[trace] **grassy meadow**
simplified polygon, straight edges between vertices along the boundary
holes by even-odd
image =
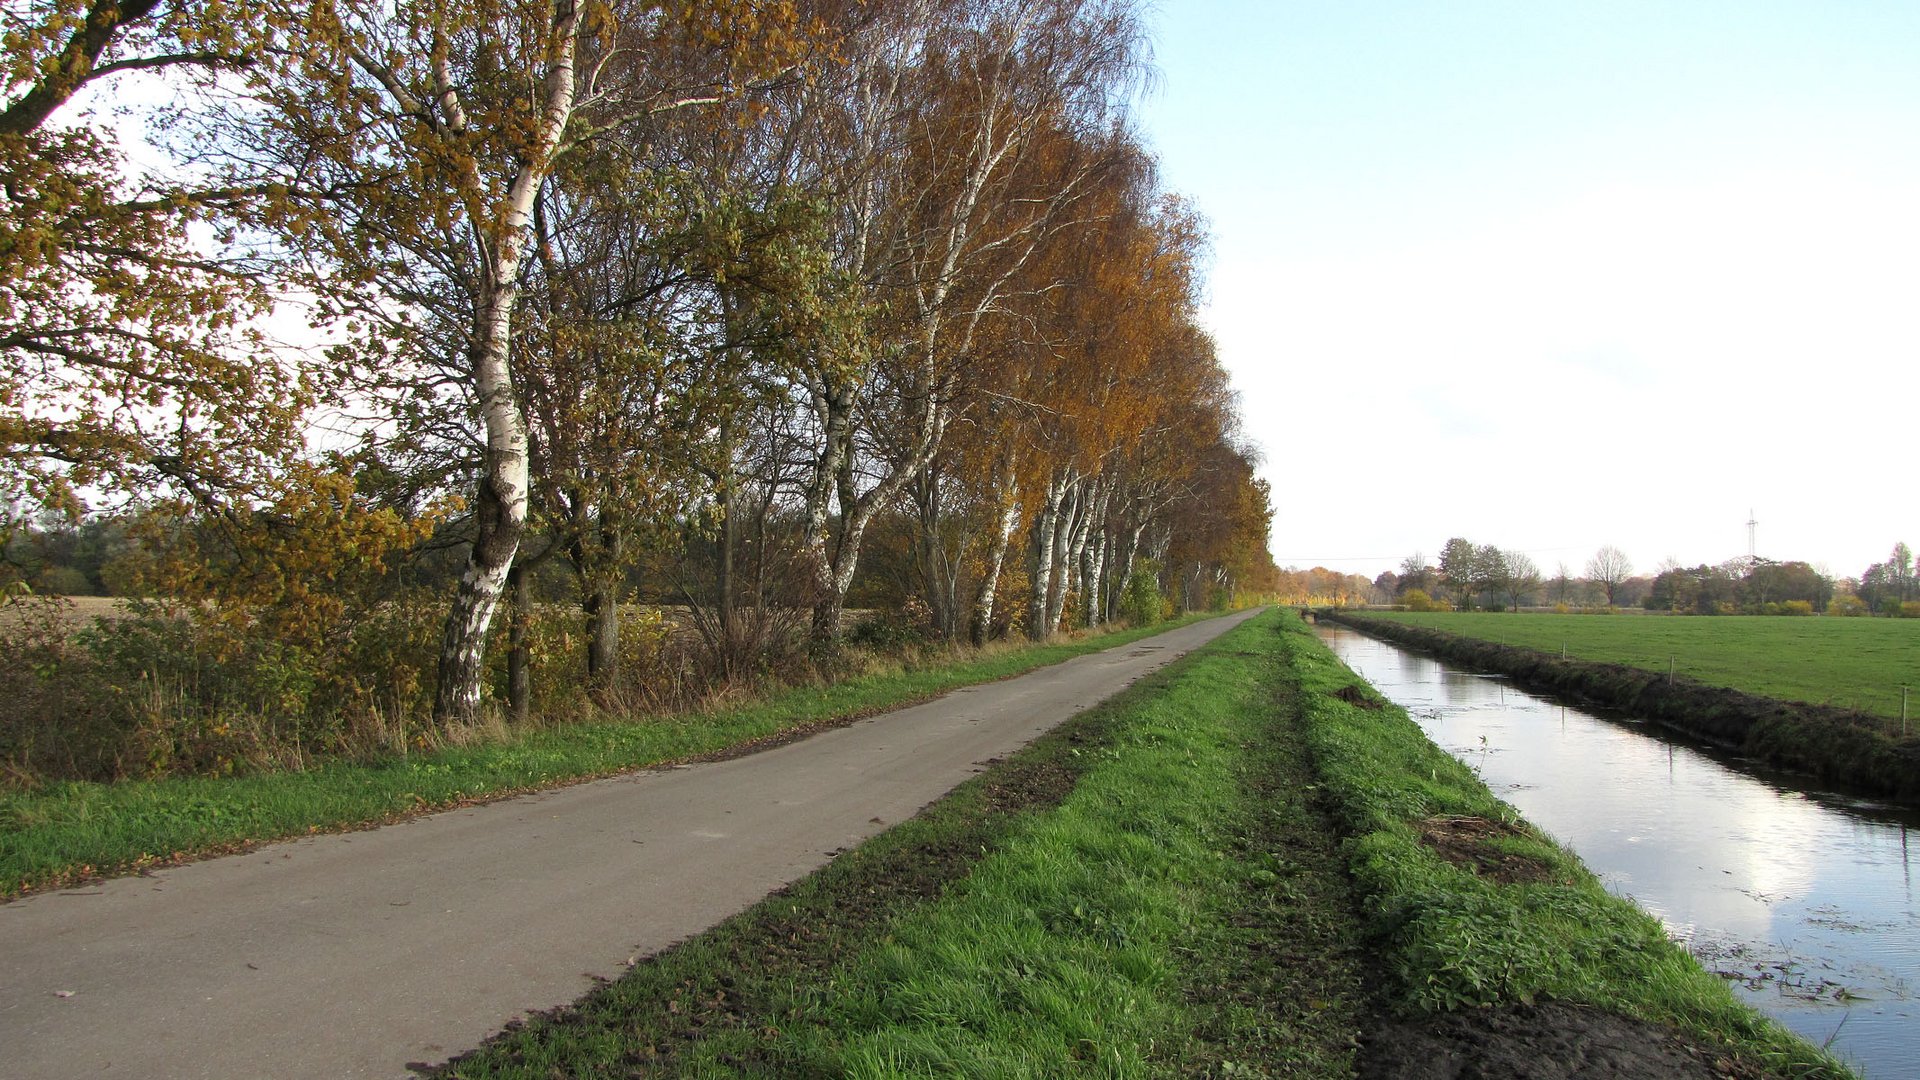
[[[1773,698],[1856,709],[1896,720],[1900,717],[1902,684],[1916,688],[1910,714],[1920,718],[1920,619],[1735,616],[1695,617],[1669,616],[1623,617],[1547,613],[1431,612],[1426,613],[1371,611],[1367,615],[1503,644],[1565,654],[1577,659],[1627,665],[1663,673],[1669,671],[1708,684]]]

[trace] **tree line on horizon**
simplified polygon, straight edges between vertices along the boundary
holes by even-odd
[[[1352,587],[1367,580],[1352,574],[1344,594],[1357,603],[1403,604],[1417,610],[1514,610],[1544,602],[1557,608],[1631,606],[1653,611],[1695,614],[1885,614],[1920,618],[1920,571],[1907,544],[1897,543],[1887,561],[1870,565],[1858,578],[1836,578],[1805,561],[1742,557],[1688,568],[1668,559],[1651,574],[1635,574],[1630,559],[1614,545],[1602,546],[1586,563],[1584,575],[1576,575],[1563,562],[1552,577],[1544,577],[1529,555],[1454,537],[1444,545],[1437,566],[1417,552],[1371,581],[1371,589]]]
[[[1211,340],[1196,322],[1208,234],[1194,208],[1165,189],[1128,111],[1147,64],[1140,12],[1132,0],[597,0],[361,3],[357,0],[31,0],[14,11],[0,121],[0,522],[13,589],[126,593],[177,602],[141,643],[93,641],[99,664],[163,650],[163,636],[286,714],[423,712],[439,728],[474,722],[491,693],[522,715],[542,678],[609,700],[636,678],[631,600],[674,606],[708,677],[751,678],[794,650],[840,642],[851,598],[931,638],[979,640],[1215,605],[1272,587],[1271,502]],[[159,93],[167,104],[139,113],[165,162],[134,154],[111,110]]]

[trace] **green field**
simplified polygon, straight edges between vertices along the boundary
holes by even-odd
[[[1541,613],[1425,613],[1370,611],[1368,615],[1508,645],[1523,646],[1592,661],[1624,664],[1683,676],[1704,683],[1774,698],[1853,708],[1895,719],[1900,716],[1903,684],[1915,688],[1912,714],[1920,719],[1920,620],[1767,617],[1757,616],[1687,617],[1626,617]]]

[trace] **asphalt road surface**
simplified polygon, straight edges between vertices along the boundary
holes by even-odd
[[[712,926],[939,798],[987,763],[1244,620],[1243,613],[1207,621],[729,761],[639,772],[365,831],[300,839],[229,857],[0,904],[0,1076],[13,1079],[82,1077],[406,1077],[410,1062],[436,1063],[472,1048],[514,1018],[575,1000],[632,961]]]

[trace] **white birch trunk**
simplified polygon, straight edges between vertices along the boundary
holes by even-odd
[[[990,635],[996,603],[998,583],[1013,534],[1019,522],[1019,506],[1017,498],[1017,481],[1008,478],[1002,497],[1003,502],[998,527],[988,554],[987,566],[981,582],[976,602],[972,636],[976,644],[983,643]]]
[[[551,166],[575,104],[579,12],[572,3],[562,0],[554,9],[549,37],[552,46],[538,125],[507,193],[504,206],[497,207],[480,197],[487,188],[477,175],[468,175],[468,216],[481,266],[472,352],[472,376],[485,433],[481,474],[476,495],[476,538],[444,629],[433,716],[440,725],[471,721],[479,711],[487,634],[527,521],[529,488],[528,429],[511,377],[510,342],[522,262],[531,231],[535,197]],[[447,128],[462,135],[468,124],[449,78],[443,78],[439,99]]]

